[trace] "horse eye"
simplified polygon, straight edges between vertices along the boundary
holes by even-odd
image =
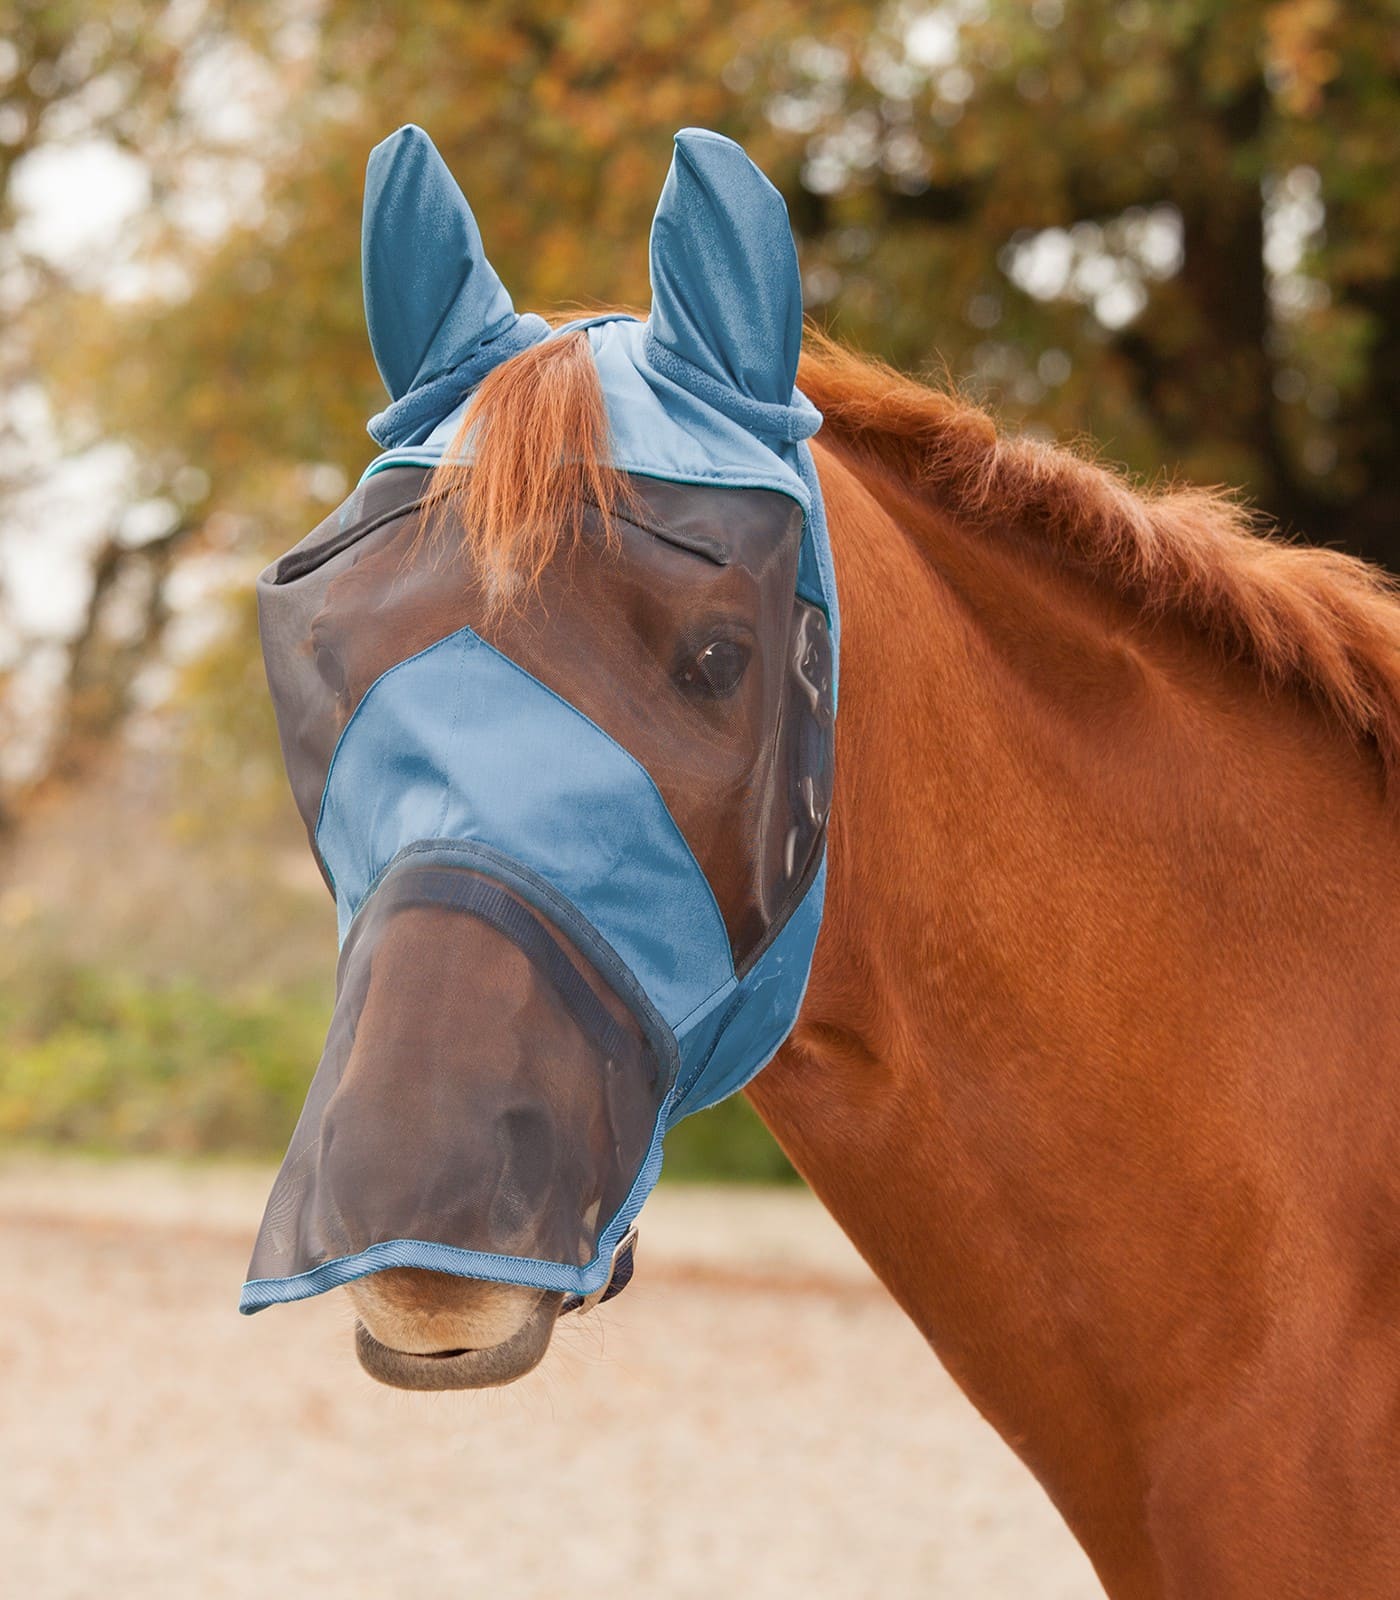
[[[329,690],[338,698],[344,695],[346,687],[346,680],[344,668],[338,656],[324,644],[318,642],[314,648],[314,661],[318,673]]]
[[[738,688],[750,660],[750,649],[743,644],[731,639],[718,639],[707,645],[678,675],[682,686],[694,692],[715,698],[726,698]]]

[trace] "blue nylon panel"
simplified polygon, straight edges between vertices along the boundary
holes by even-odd
[[[823,915],[826,866],[824,859],[810,888],[759,962],[745,976],[731,999],[680,1041],[682,1073],[667,1119],[667,1126],[732,1094],[749,1082],[776,1053],[796,1021],[808,982],[813,948]]]
[[[734,977],[728,937],[712,892],[649,776],[634,759],[585,717],[471,632],[463,629],[388,671],[367,693],[342,736],[329,775],[317,830],[317,843],[335,882],[342,935],[378,872],[402,849],[419,841],[456,838],[478,841],[523,863],[570,900],[627,964],[669,1026],[675,1028]]]

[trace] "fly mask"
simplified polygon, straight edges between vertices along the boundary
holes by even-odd
[[[838,617],[821,497],[808,443],[821,418],[794,387],[802,327],[797,257],[782,199],[737,145],[708,131],[682,131],[652,228],[650,317],[603,316],[557,328],[517,312],[487,258],[470,208],[425,133],[407,126],[372,152],[367,176],[363,255],[369,337],[392,402],[369,426],[383,449],[346,503],[258,578],[265,661],[291,786],[338,911],[341,940],[336,1003],[323,1056],[268,1204],[240,1304],[247,1313],[393,1267],[412,1267],[593,1298],[608,1288],[617,1254],[659,1173],[667,1128],[742,1087],[776,1051],[796,1021],[821,920],[832,767]],[[606,404],[611,459],[631,487],[627,504],[611,513],[585,506],[578,549],[551,562],[534,590],[494,609],[462,549],[424,536],[433,471],[450,449],[474,388],[495,368],[542,341],[582,330]]]

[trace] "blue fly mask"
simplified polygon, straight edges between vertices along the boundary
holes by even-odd
[[[746,1084],[782,1044],[798,1014],[821,918],[832,759],[837,611],[821,498],[807,439],[821,419],[795,388],[802,306],[795,252],[782,200],[736,144],[705,131],[683,131],[651,231],[651,316],[581,321],[605,398],[613,460],[634,491],[624,512],[585,511],[582,542],[502,615],[452,539],[420,539],[432,471],[453,438],[470,392],[492,369],[554,333],[539,317],[519,316],[488,261],[468,205],[425,134],[408,126],[373,151],[365,191],[364,272],[370,340],[393,402],[370,425],[384,449],[347,503],[258,579],[264,653],[290,782],[337,905],[342,943],[335,1010],[322,1060],[267,1207],[241,1309],[301,1298],[389,1267],[413,1267],[589,1298],[600,1293],[660,1168],[666,1129]]]

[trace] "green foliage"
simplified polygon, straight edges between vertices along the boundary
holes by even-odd
[[[155,983],[91,968],[33,968],[0,990],[0,1138],[123,1154],[238,1155],[276,1159],[284,1152],[320,1051],[331,998],[323,988],[225,994],[188,979]],[[735,1099],[683,1123],[667,1140],[667,1177],[684,1180],[786,1181],[796,1176],[745,1100]]]
[[[0,991],[0,1035],[6,1042],[0,1062],[0,1136],[123,1152],[280,1154],[300,1109],[311,1067],[319,1056],[327,1006],[325,993],[217,995],[189,981],[150,984],[89,969],[56,969],[31,975],[27,984]]]
[[[684,1120],[666,1136],[665,1178],[681,1181],[788,1182],[801,1181],[744,1096],[736,1096]]]

